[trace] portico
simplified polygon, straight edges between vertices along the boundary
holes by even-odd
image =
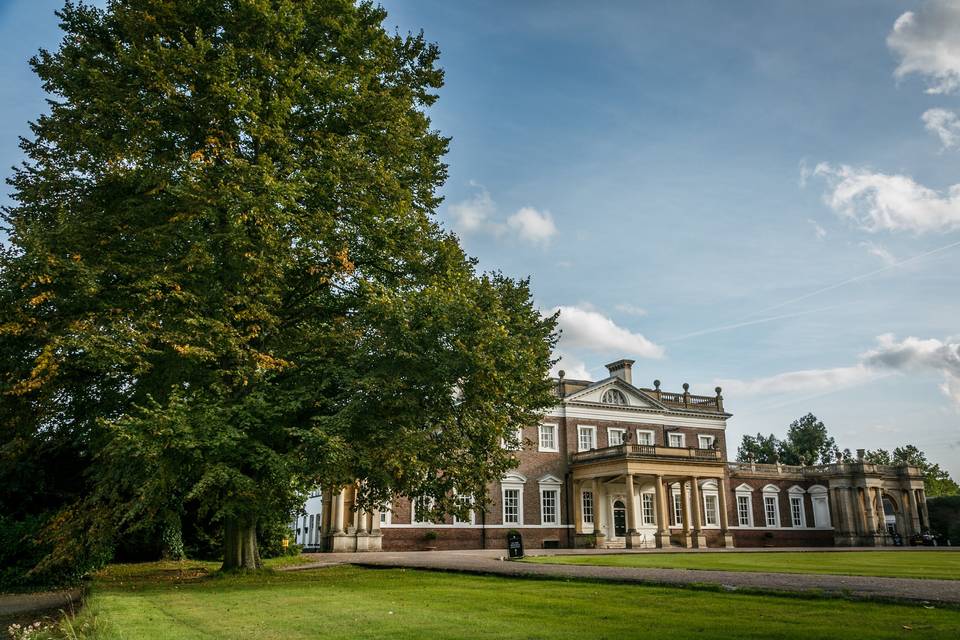
[[[681,546],[707,548],[707,531],[712,530],[718,546],[733,547],[733,539],[728,527],[726,496],[725,464],[719,450],[627,444],[573,454],[571,467],[576,509],[574,526],[578,539],[594,535],[596,547],[621,547],[632,548]],[[591,512],[585,513],[584,505],[589,505]]]

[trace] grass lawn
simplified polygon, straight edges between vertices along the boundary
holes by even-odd
[[[525,561],[541,563],[634,567],[714,570],[754,572],[811,573],[960,580],[960,551],[894,551],[821,552],[788,552],[661,553],[526,557]]]
[[[838,599],[785,597],[644,586],[478,576],[393,569],[367,569],[345,566],[287,573],[273,572],[244,576],[207,575],[215,565],[187,562],[113,566],[97,575],[87,609],[78,623],[95,616],[98,627],[107,629],[94,637],[139,639],[244,638],[596,638],[655,637],[659,639],[676,638],[830,638],[844,637],[901,638],[908,634],[917,638],[960,638],[960,610],[849,601]]]

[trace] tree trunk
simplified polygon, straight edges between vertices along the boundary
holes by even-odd
[[[232,570],[255,570],[262,567],[257,545],[256,522],[252,520],[230,519],[225,522],[224,531],[224,556],[221,570],[227,571]]]
[[[179,514],[170,514],[165,519],[162,528],[162,557],[166,560],[183,560],[185,556],[182,534],[182,524]]]

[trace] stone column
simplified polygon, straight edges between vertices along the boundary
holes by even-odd
[[[381,522],[381,511],[375,508],[371,512],[371,522],[370,533],[373,535],[381,535],[381,530],[380,526]]]
[[[572,484],[574,512],[574,520],[575,534],[579,535],[583,535],[583,512],[582,508],[583,504],[582,495],[582,484],[575,480]]]
[[[690,479],[691,485],[691,495],[693,522],[693,540],[698,548],[706,548],[707,544],[703,530],[703,506],[699,484],[699,478],[694,476]]]
[[[657,546],[661,548],[666,548],[670,547],[670,535],[668,519],[668,513],[666,507],[666,502],[664,482],[662,475],[655,475],[655,496],[657,527],[658,531],[657,536]]]
[[[923,517],[923,524],[926,528],[930,529],[930,522],[929,518],[928,507],[924,489],[918,489],[917,491],[918,499],[920,507],[920,511]]]
[[[690,478],[684,478],[679,483],[679,493],[681,506],[682,520],[683,543],[686,548],[692,548],[692,540],[691,535],[689,506],[687,498],[686,488],[686,484],[690,482]]]
[[[333,516],[334,520],[332,528],[332,533],[337,534],[344,534],[344,500],[344,488],[340,488],[335,498],[335,507]]]
[[[729,530],[729,521],[727,507],[727,486],[724,478],[717,478],[718,490],[718,506],[720,519],[721,533],[723,540],[723,544],[725,548],[734,548],[733,537]]]
[[[638,531],[638,526],[635,502],[634,477],[632,474],[627,474],[625,478],[627,506],[626,512],[627,520],[626,544],[627,548],[633,548],[640,545],[641,540]]]
[[[912,487],[906,492],[908,493],[909,505],[912,529],[909,533],[911,535],[920,532],[921,528],[920,524],[918,503],[914,489]],[[906,545],[908,541],[904,541]]]
[[[597,477],[592,480],[594,528],[594,533],[597,540],[597,547],[599,548],[605,543],[606,533],[605,520],[604,522],[605,512],[605,496],[601,494],[602,488],[602,482]]]
[[[874,508],[874,502],[870,487],[863,487],[863,502],[865,510],[866,522],[866,533],[870,545],[876,545],[877,527],[877,523]]]

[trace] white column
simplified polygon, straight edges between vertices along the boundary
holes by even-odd
[[[668,513],[666,507],[666,502],[664,482],[662,475],[655,475],[655,494],[657,527],[658,531],[657,538],[658,547],[665,548],[670,546],[670,535],[668,519]]]
[[[699,483],[699,478],[695,476],[690,479],[691,485],[691,495],[693,522],[693,530],[694,542],[698,548],[706,548],[706,543],[705,536],[702,529],[703,508]]]

